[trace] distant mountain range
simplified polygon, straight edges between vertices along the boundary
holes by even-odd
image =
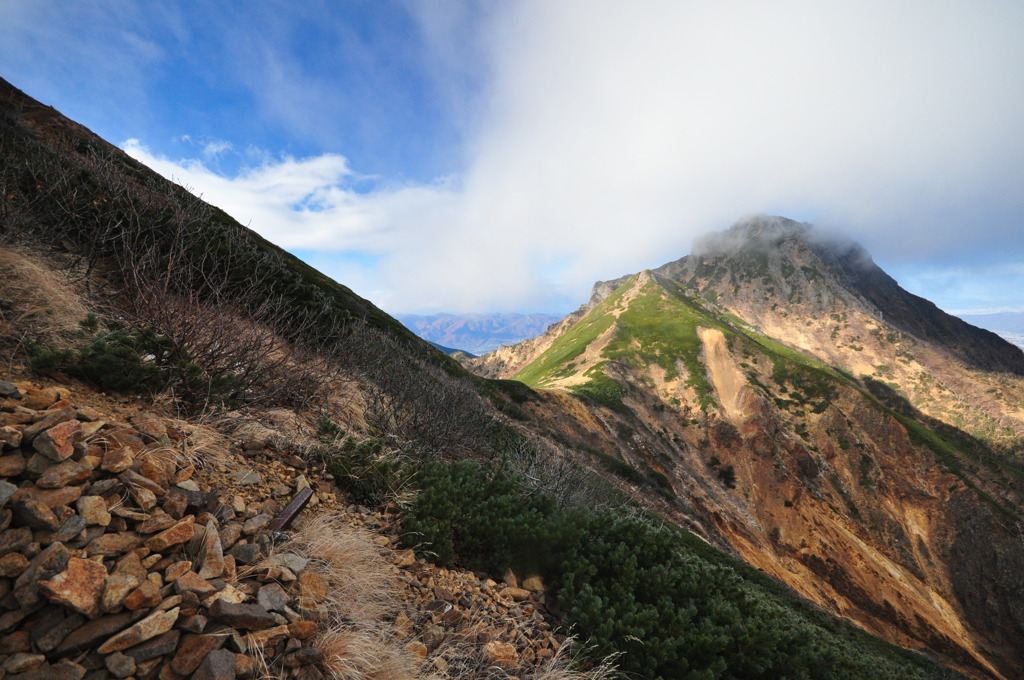
[[[987,314],[958,314],[960,318],[973,325],[993,331],[1010,342],[1024,349],[1024,312],[1002,312]]]
[[[420,315],[396,315],[397,319],[416,334],[443,349],[461,350],[474,355],[480,355],[494,350],[503,345],[512,345],[544,333],[548,326],[560,320],[560,316],[537,313],[532,314],[494,313],[458,315],[454,314]]]

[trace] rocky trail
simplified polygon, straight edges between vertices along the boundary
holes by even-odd
[[[328,472],[261,439],[232,439],[210,428],[159,414],[155,405],[73,392],[62,386],[0,380],[0,677],[12,680],[183,679],[370,677],[552,677],[552,663],[561,664],[566,637],[554,634],[540,579],[518,580],[508,573],[501,584],[484,575],[438,568],[408,550],[399,550],[401,522],[394,509],[350,506]],[[288,533],[267,529],[292,497],[307,487],[310,501]]]

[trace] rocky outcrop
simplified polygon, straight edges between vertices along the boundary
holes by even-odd
[[[19,390],[5,382],[0,421],[22,436],[6,438],[0,469],[6,499],[0,513],[0,666],[10,678],[119,678],[252,677],[253,631],[275,627],[280,634],[261,641],[267,654],[281,654],[294,677],[321,678],[311,640],[316,630],[316,608],[306,611],[297,606],[297,592],[286,592],[271,602],[259,596],[266,588],[279,588],[267,570],[252,569],[252,563],[264,550],[270,537],[243,528],[261,509],[244,505],[239,513],[212,491],[202,491],[194,480],[194,462],[179,453],[182,436],[148,414],[137,414],[130,424],[106,422],[91,408],[76,408],[63,389]]]

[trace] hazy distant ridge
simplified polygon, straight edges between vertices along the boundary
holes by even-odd
[[[560,320],[560,316],[537,313],[531,314],[496,313],[459,315],[449,314],[425,315],[396,315],[398,320],[423,339],[448,347],[459,349],[478,355],[492,351],[503,345],[511,345],[542,334],[548,326]]]

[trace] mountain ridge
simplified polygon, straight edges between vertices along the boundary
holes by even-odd
[[[975,582],[968,575],[983,568],[976,556],[1024,565],[1024,556],[1010,537],[1019,532],[1003,518],[1021,516],[1023,469],[1018,451],[1024,434],[1023,385],[1015,370],[1020,351],[989,333],[962,326],[896,286],[858,246],[833,240],[825,247],[809,240],[810,227],[782,219],[754,218],[705,241],[694,254],[652,270],[596,284],[590,300],[541,337],[466,363],[481,374],[522,380],[542,393],[570,393],[602,413],[604,436],[588,442],[641,473],[634,489],[655,504],[662,481],[672,487],[664,510],[712,540],[722,540],[751,563],[783,580],[808,598],[902,644],[918,645],[996,677],[1014,677],[1013,640],[1024,640],[1024,629],[1003,606],[1015,598],[1012,573],[1000,569]],[[1005,538],[985,545],[958,529],[977,520]],[[966,342],[977,340],[988,355],[981,361],[963,361]],[[880,313],[874,301],[904,304],[892,313]],[[996,609],[976,605],[982,589]],[[863,290],[870,282],[887,287],[882,294]],[[859,272],[867,272],[866,282],[851,282]],[[920,512],[932,518],[926,530]],[[991,616],[1005,623],[993,629]]]

